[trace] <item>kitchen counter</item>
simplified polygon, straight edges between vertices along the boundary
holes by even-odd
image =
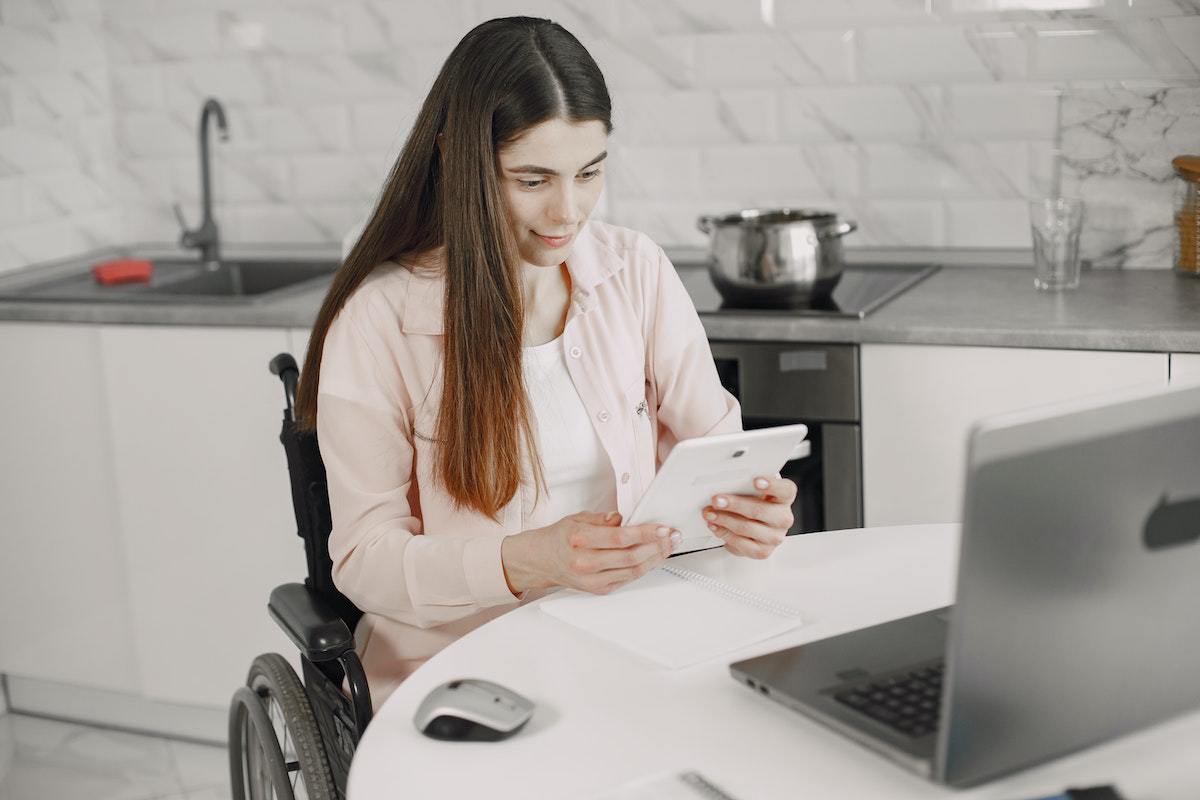
[[[1031,267],[1012,264],[1027,262],[1028,254],[1017,251],[862,251],[847,251],[849,263],[885,260],[942,264],[941,269],[862,320],[728,312],[702,314],[705,329],[712,339],[959,345],[1200,353],[1200,281],[1165,270],[1084,270],[1080,288],[1066,293],[1042,293],[1033,288]],[[102,303],[0,302],[0,321],[40,321],[70,323],[295,328],[311,327],[328,285],[327,280],[265,302],[234,305],[157,305]],[[686,286],[700,306],[716,294],[701,263],[703,250],[668,249]],[[78,266],[127,252],[110,250],[73,260]],[[327,251],[306,250],[306,257],[332,255]],[[231,251],[233,257],[250,253]]]
[[[1169,352],[1200,352],[1200,281],[1168,270],[1085,270],[1078,290],[1051,294],[1034,289],[1031,267],[946,265],[862,320],[726,313],[704,315],[703,322],[710,339],[950,345]],[[716,292],[702,270],[680,270],[690,293]]]

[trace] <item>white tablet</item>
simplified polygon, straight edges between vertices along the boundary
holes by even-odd
[[[671,451],[625,525],[633,525],[655,522],[680,530],[683,538],[672,555],[723,545],[723,541],[712,534],[702,516],[702,509],[711,504],[712,496],[719,493],[757,495],[752,481],[759,475],[776,475],[787,461],[809,455],[810,443],[806,441],[807,427],[803,423],[689,439],[679,442]]]

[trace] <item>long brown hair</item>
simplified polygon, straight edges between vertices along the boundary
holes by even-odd
[[[303,429],[316,429],[319,372],[326,333],[337,314],[361,282],[384,261],[408,262],[445,245],[444,370],[443,391],[436,431],[436,474],[455,503],[494,518],[514,495],[521,482],[521,443],[527,446],[538,490],[545,486],[521,370],[524,313],[517,251],[508,224],[499,178],[498,151],[535,125],[557,117],[573,122],[600,120],[611,134],[611,101],[599,67],[578,40],[556,22],[528,17],[494,19],[474,27],[456,46],[441,69],[388,176],[368,224],[336,274],[315,321],[297,390],[296,420]]]

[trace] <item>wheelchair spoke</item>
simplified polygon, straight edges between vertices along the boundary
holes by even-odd
[[[255,659],[250,670],[246,688],[238,690],[256,699],[243,706],[258,716],[255,724],[262,729],[258,748],[247,748],[243,751],[255,767],[245,770],[253,775],[254,795],[247,800],[335,800],[340,796],[336,791],[316,722],[303,686],[285,659],[277,654],[265,654]]]
[[[308,800],[308,794],[298,756],[296,752],[290,730],[287,726],[282,707],[273,696],[268,695],[268,711],[272,724],[276,729],[287,769],[291,777],[291,788],[296,800]]]

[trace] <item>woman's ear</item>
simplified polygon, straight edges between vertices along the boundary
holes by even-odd
[[[436,142],[439,150],[439,154],[441,154],[443,150],[444,146],[444,133],[439,132],[436,137]]]

